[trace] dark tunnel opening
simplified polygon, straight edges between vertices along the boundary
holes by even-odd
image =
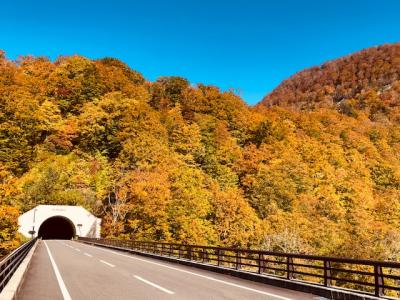
[[[41,237],[43,239],[72,239],[75,235],[75,228],[72,222],[68,219],[64,217],[59,216],[55,216],[48,219],[43,222],[39,228],[38,237]]]

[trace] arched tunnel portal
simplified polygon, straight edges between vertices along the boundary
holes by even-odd
[[[61,216],[54,216],[47,219],[40,225],[38,233],[38,237],[40,237],[43,239],[72,239],[76,234],[75,227],[72,221],[65,217]]]

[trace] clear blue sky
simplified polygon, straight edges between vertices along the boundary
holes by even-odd
[[[122,60],[151,80],[164,75],[176,75],[185,77],[193,83],[213,84],[225,89],[232,87],[240,89],[242,97],[250,104],[254,104],[286,78],[298,71],[370,46],[400,41],[400,0],[382,0],[290,1],[286,0],[272,1],[237,0],[167,1],[78,0],[18,1],[4,0],[0,5],[0,49],[5,50],[9,58],[14,59],[20,55],[44,55],[54,59],[59,55],[79,54],[92,58],[111,56]]]

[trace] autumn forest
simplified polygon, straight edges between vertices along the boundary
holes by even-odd
[[[54,61],[44,57],[25,56],[13,61],[0,50],[0,256],[15,248],[23,239],[17,233],[17,219],[20,214],[40,204],[58,204],[81,205],[102,219],[102,233],[103,237],[241,247],[290,252],[392,260],[400,260],[400,43],[370,48],[300,72],[283,82],[256,106],[248,106],[234,90],[223,91],[216,87],[200,84],[194,85],[182,77],[163,77],[151,82],[119,60],[112,58],[93,60],[80,56],[61,56]]]

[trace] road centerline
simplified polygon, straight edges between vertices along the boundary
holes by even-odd
[[[71,300],[70,294],[69,293],[62,278],[58,268],[56,264],[49,248],[46,242],[44,241],[45,246],[47,250],[52,266],[55,273],[56,277],[58,283],[64,300]]]
[[[166,293],[170,294],[174,294],[175,293],[171,291],[154,283],[143,278],[137,275],[133,275],[136,279],[156,288]]]
[[[89,257],[93,257],[92,256],[91,254],[85,252],[84,255]]]
[[[99,260],[100,262],[114,268],[116,266],[103,260]]]

